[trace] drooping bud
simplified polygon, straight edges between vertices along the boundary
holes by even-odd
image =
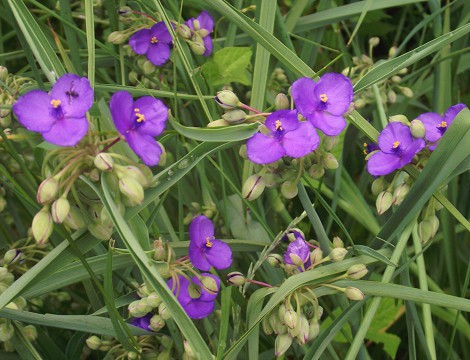
[[[283,334],[287,333],[287,326],[284,324],[283,324],[278,315],[277,312],[273,312],[269,317],[269,322],[273,330],[276,335]]]
[[[309,330],[308,341],[310,341],[317,337],[319,335],[320,331],[320,325],[318,321],[317,321],[316,318],[312,319],[309,325]]]
[[[395,104],[397,99],[397,95],[395,91],[391,90],[390,89],[387,93],[387,96],[388,100],[391,104]]]
[[[32,223],[32,229],[33,235],[38,245],[42,245],[46,244],[52,232],[53,228],[53,220],[51,215],[49,212],[47,207],[43,207],[34,217]]]
[[[352,280],[357,280],[363,278],[368,272],[368,271],[367,267],[363,264],[355,264],[348,268],[347,273],[348,278]]]
[[[227,275],[227,282],[235,286],[241,286],[245,284],[246,280],[245,276],[240,272],[232,272]]]
[[[138,181],[133,178],[128,176],[129,177],[124,177],[119,180],[119,188],[122,193],[131,200],[139,204],[143,203],[144,197],[144,191],[142,185]]]
[[[330,260],[335,262],[340,261],[342,261],[348,252],[345,248],[335,248],[333,249],[332,249],[328,256]]]
[[[360,290],[358,288],[352,287],[346,287],[344,291],[344,293],[350,300],[357,301],[363,300],[365,297],[364,293]]]
[[[127,36],[121,32],[119,31],[112,31],[108,36],[107,42],[117,45],[124,43],[127,39]]]
[[[170,311],[166,305],[162,302],[159,306],[158,308],[158,312],[160,315],[165,321],[170,319],[172,316]]]
[[[297,196],[298,192],[297,183],[294,181],[285,181],[281,186],[281,194],[287,199],[291,199]]]
[[[228,90],[222,90],[224,91],[219,91],[214,99],[218,104],[220,106],[227,109],[233,109],[239,107],[241,103],[240,102],[238,98],[232,91]]]
[[[394,205],[399,205],[401,204],[408,193],[410,189],[410,187],[408,184],[404,183],[402,183],[402,184],[395,188],[393,194],[393,200],[392,200]]]
[[[233,109],[235,110],[230,110],[225,113],[222,115],[222,119],[226,121],[230,124],[238,124],[243,123],[246,119],[247,115],[244,110],[238,109]]]
[[[34,341],[37,339],[38,335],[36,327],[32,325],[26,325],[23,329],[23,331],[26,337],[29,341]]]
[[[137,289],[137,295],[142,298],[148,297],[151,293],[151,291],[148,286],[144,283],[142,283]]]
[[[24,259],[24,254],[21,250],[17,249],[9,249],[5,254],[3,260],[3,266],[8,266],[13,264],[17,262],[21,263]],[[0,282],[1,280],[1,275],[0,277]]]
[[[86,343],[88,347],[92,350],[98,350],[102,343],[101,339],[94,335],[86,339]]]
[[[74,206],[71,206],[68,214],[66,218],[64,219],[63,224],[67,226],[74,230],[76,230],[81,229],[86,227],[86,223],[83,215],[80,211],[79,209]]]
[[[290,103],[288,98],[285,94],[281,93],[278,93],[275,99],[275,106],[277,110],[288,109],[290,108]]]
[[[269,322],[269,316],[265,316],[262,321],[262,326],[263,330],[266,335],[271,335],[273,332],[273,330]]]
[[[314,164],[309,168],[308,173],[308,174],[311,178],[316,179],[320,179],[324,176],[325,172],[325,169],[323,165],[321,164]]]
[[[424,125],[423,122],[418,119],[415,119],[411,121],[410,128],[411,134],[412,134],[414,138],[424,138],[426,130]]]
[[[151,311],[152,311],[152,307],[148,305],[146,301],[145,301],[141,300],[136,300],[129,304],[128,309],[130,315],[134,317],[140,317],[144,316]]]
[[[369,44],[371,47],[375,47],[375,46],[379,45],[380,41],[379,37],[375,36],[369,39]]]
[[[399,87],[399,88],[403,95],[409,98],[412,98],[414,95],[413,91],[410,88],[406,87]]]
[[[111,237],[113,232],[113,228],[104,224],[100,222],[92,222],[87,227],[91,234],[98,239],[103,240],[109,240]]]
[[[341,238],[340,238],[337,236],[336,235],[333,239],[333,247],[336,248],[344,248],[344,243]]]
[[[242,190],[242,197],[249,201],[257,199],[263,192],[265,188],[265,181],[263,176],[258,174],[254,174],[247,178],[243,185]]]
[[[371,186],[371,191],[374,196],[380,195],[379,194],[388,186],[387,182],[384,177],[378,177],[378,178],[374,180]]]
[[[4,66],[0,66],[0,80],[4,82],[7,80],[8,74],[8,69]]]
[[[405,115],[401,115],[401,114],[399,115],[394,115],[389,117],[388,120],[390,123],[395,122],[399,122],[405,125],[409,126],[410,124],[407,117]]]
[[[153,256],[154,260],[161,261],[165,261],[168,257],[168,253],[166,249],[162,239],[161,238],[156,240],[155,240],[153,244]]]
[[[8,322],[1,323],[0,326],[0,340],[1,342],[5,342],[9,340],[13,337],[14,333],[14,329],[10,321],[6,321]]]
[[[165,325],[165,321],[163,319],[160,315],[156,314],[150,319],[150,323],[149,327],[154,331],[158,331],[162,329]]]
[[[142,187],[149,187],[152,176],[151,170],[147,166],[143,165],[133,166],[129,165],[124,167],[120,166],[114,166],[118,169],[117,174],[119,178],[128,177],[135,179]]]
[[[287,334],[281,334],[276,337],[275,344],[275,355],[278,357],[282,355],[289,349],[292,344],[293,339],[290,335],[286,333]]]
[[[298,320],[298,315],[291,307],[284,312],[284,316],[283,319],[285,324],[288,328],[292,329],[296,327],[299,319]]]
[[[322,162],[325,168],[328,169],[337,169],[339,165],[338,161],[335,156],[331,153],[326,153],[325,156],[322,157]]]
[[[423,244],[427,243],[432,237],[433,228],[432,225],[429,220],[426,219],[419,223],[418,228],[418,235],[420,239]]]
[[[59,190],[59,183],[55,178],[51,177],[46,179],[39,185],[37,195],[37,202],[41,204],[45,204],[49,203],[56,198]]]
[[[305,315],[302,314],[300,318],[300,323],[299,321],[300,326],[300,330],[298,334],[296,339],[299,344],[303,345],[307,343],[309,339],[309,324],[307,319]]]
[[[433,238],[437,232],[439,228],[439,220],[437,216],[433,215],[432,215],[428,217],[427,220],[431,226],[431,231],[432,229],[431,236]]]
[[[283,259],[281,255],[277,254],[269,254],[267,258],[268,263],[272,266],[276,268],[280,268],[283,263]]]
[[[70,204],[68,200],[64,197],[61,197],[52,203],[51,210],[52,216],[55,223],[62,223],[68,215],[70,210]]]
[[[108,171],[112,170],[114,163],[114,161],[111,155],[107,153],[100,153],[95,156],[94,163],[94,165],[100,170],[104,171]]]
[[[391,206],[393,202],[393,196],[391,192],[387,191],[382,191],[378,196],[376,200],[376,208],[379,215],[380,215],[387,211]]]
[[[189,40],[188,41],[189,46],[192,52],[197,55],[202,55],[205,53],[206,49],[202,40],[200,37],[201,36],[197,37],[193,35],[192,39],[193,39],[193,41]],[[195,38],[197,40],[195,41],[194,41]],[[198,40],[199,38],[200,40],[200,41]]]
[[[310,254],[310,260],[312,265],[315,265],[319,263],[323,258],[323,251],[319,248],[315,248]]]

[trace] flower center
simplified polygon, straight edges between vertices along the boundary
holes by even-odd
[[[322,102],[325,103],[328,101],[328,98],[326,94],[324,92],[322,95],[321,93],[319,97]]]
[[[151,39],[151,43],[154,44],[158,42],[158,38],[157,40],[156,36],[153,36]]]
[[[212,246],[212,242],[211,242],[209,237],[206,238],[206,242],[205,246],[209,248],[213,247]]]
[[[278,130],[282,131],[283,129],[282,124],[280,120],[276,120],[275,123],[275,130],[278,131]]]
[[[55,108],[53,109],[57,109],[61,104],[61,101],[57,99],[58,100],[54,99],[52,100],[51,100],[50,104],[51,102],[51,105]]]
[[[139,112],[141,110],[138,108],[134,108],[135,115],[136,117],[136,121],[139,123],[145,122],[145,120],[146,120],[144,115]]]
[[[441,123],[436,126],[439,128],[445,128],[447,127],[447,123],[446,121],[442,121]]]
[[[396,141],[394,142],[392,147],[394,148],[392,149],[397,149],[399,147],[400,143],[400,141]]]

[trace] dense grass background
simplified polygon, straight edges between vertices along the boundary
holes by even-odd
[[[124,325],[127,305],[134,299],[130,280],[146,278],[172,310],[173,320],[164,331],[175,339],[174,358],[182,357],[181,333],[202,358],[274,358],[274,339],[258,329],[261,321],[287,294],[306,284],[320,284],[329,277],[344,272],[351,263],[371,263],[369,280],[353,283],[368,296],[364,301],[350,303],[341,295],[330,296],[320,302],[325,309],[320,336],[303,347],[295,346],[288,353],[288,358],[357,359],[392,357],[416,359],[470,358],[470,337],[468,287],[470,279],[470,200],[470,112],[464,110],[447,133],[422,172],[410,166],[405,169],[416,182],[401,205],[378,217],[370,190],[372,177],[366,172],[361,143],[375,139],[390,115],[405,114],[410,120],[424,111],[442,112],[456,102],[470,103],[469,2],[464,0],[448,2],[407,0],[329,1],[248,1],[244,0],[132,1],[127,4],[148,14],[159,13],[163,21],[187,19],[205,9],[216,19],[214,52],[230,47],[244,48],[243,72],[210,78],[206,59],[192,54],[186,43],[176,39],[170,64],[145,76],[141,65],[124,47],[107,43],[109,33],[130,27],[119,21],[117,10],[125,1],[65,1],[3,0],[0,6],[0,62],[12,74],[33,79],[18,89],[2,80],[1,109],[9,111],[13,94],[37,87],[48,89],[57,76],[70,71],[88,77],[95,90],[95,104],[90,113],[95,129],[104,134],[113,130],[107,103],[112,93],[124,88],[136,97],[148,94],[165,100],[175,118],[161,140],[168,154],[167,165],[154,168],[156,185],[146,191],[144,203],[119,214],[105,175],[99,183],[84,179],[80,185],[107,208],[115,228],[116,247],[128,249],[119,253],[87,231],[71,233],[57,225],[50,241],[54,245],[15,269],[16,281],[0,295],[0,316],[14,320],[13,346],[21,358],[79,358],[88,334],[115,335],[127,350],[136,345],[130,336],[144,333]],[[272,109],[276,93],[286,92],[291,83],[301,76],[311,77],[356,66],[353,57],[370,56],[369,38],[379,36],[381,43],[372,50],[374,64],[362,73],[352,74],[356,99],[366,104],[348,117],[349,126],[335,154],[341,164],[319,181],[303,176],[296,199],[286,200],[277,189],[269,189],[255,202],[248,202],[239,195],[244,180],[253,173],[253,165],[238,156],[240,145],[257,130],[255,125],[242,125],[218,130],[200,129],[222,115],[212,98],[228,82],[242,101],[259,110]],[[234,252],[233,270],[242,271],[271,284],[282,284],[284,273],[259,262],[278,233],[296,225],[310,238],[321,240],[340,236],[357,257],[291,277],[274,291],[247,287],[241,297],[239,289],[223,286],[218,302],[222,315],[193,323],[186,315],[145,253],[158,235],[172,242],[177,255],[186,255],[188,243],[186,215],[209,211],[217,225],[219,237],[228,240]],[[12,136],[2,131],[0,145],[0,181],[5,193],[6,207],[0,214],[0,246],[6,250],[25,243],[32,218],[39,209],[35,199],[37,186],[42,180],[41,168],[50,149],[39,137],[20,129],[15,119],[11,120]],[[440,229],[433,241],[421,246],[414,224],[429,199],[441,202]],[[396,103],[383,102],[391,77],[400,75],[401,85],[412,90],[412,97],[396,90]],[[30,302],[29,312],[3,308],[20,295]],[[18,324],[37,324],[38,340],[30,343]],[[121,143],[115,150],[132,157],[129,149]],[[277,68],[283,69],[285,78],[274,75]],[[103,358],[104,353],[94,352],[91,358]],[[1,358],[18,358],[2,351]],[[241,59],[232,53],[225,61]],[[339,285],[349,286],[351,282],[343,280]]]

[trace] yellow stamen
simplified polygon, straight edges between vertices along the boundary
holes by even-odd
[[[51,102],[51,104],[54,108],[58,108],[61,104],[61,101],[57,99],[58,100],[54,99],[52,100],[51,100],[50,104]]]
[[[206,245],[205,243],[206,247],[207,247],[211,248],[212,246],[212,242],[211,242],[209,237],[207,237],[206,240]]]
[[[441,128],[445,128],[447,127],[447,123],[446,121],[442,121],[437,127]]]
[[[144,122],[146,120],[144,115],[139,112],[141,110],[137,108],[135,108],[134,111],[137,118],[136,121],[139,123]]]
[[[367,143],[363,143],[363,146],[366,147],[367,147],[368,144]]]
[[[281,121],[280,120],[276,120],[275,125],[275,130],[283,130]]]
[[[328,101],[328,98],[326,94],[325,93],[320,95],[320,100],[325,103]]]
[[[158,42],[158,40],[155,36],[151,38],[151,43],[154,44]]]
[[[393,144],[393,148],[395,149],[399,147],[400,143],[399,141],[395,141]]]

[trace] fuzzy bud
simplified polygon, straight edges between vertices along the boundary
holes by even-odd
[[[316,179],[320,179],[324,176],[325,172],[325,169],[323,165],[321,164],[314,164],[309,168],[308,173],[308,174],[311,178]]]
[[[56,179],[52,177],[53,178],[48,178],[43,181],[39,186],[37,194],[37,202],[41,204],[45,204],[49,203],[56,198],[59,190],[59,183]]]
[[[339,165],[339,164],[335,156],[331,153],[326,153],[324,157],[322,158],[322,162],[325,168],[328,169],[337,169]]]
[[[246,280],[245,276],[240,272],[232,272],[227,275],[227,281],[232,285],[237,286],[241,286],[245,284]]]
[[[289,109],[290,105],[289,99],[288,98],[285,94],[281,93],[278,93],[275,99],[275,107],[277,110],[288,109]]]
[[[227,109],[233,109],[237,107],[241,104],[238,98],[232,91],[228,90],[224,90],[219,92],[218,92],[215,98],[214,99],[218,104],[220,106]]]
[[[342,261],[348,252],[345,248],[335,248],[333,249],[332,249],[328,256],[330,260],[335,262],[340,261]]]
[[[65,198],[61,197],[52,203],[51,210],[52,216],[55,223],[62,223],[68,215],[70,210],[70,205],[69,201]]]
[[[162,302],[159,306],[158,308],[158,312],[160,315],[165,321],[170,319],[172,316],[170,311],[166,305]]]
[[[401,114],[399,115],[394,115],[389,117],[388,120],[390,123],[395,122],[399,122],[405,125],[409,126],[410,124],[407,117],[405,115],[401,115]]]
[[[155,315],[150,319],[150,323],[149,327],[154,331],[158,331],[162,329],[165,325],[165,321],[163,319],[160,315]]]
[[[365,297],[364,293],[360,290],[358,288],[352,287],[346,287],[344,291],[344,293],[350,300],[357,301],[363,300]]]
[[[8,266],[13,264],[17,262],[21,263],[24,259],[24,254],[21,250],[17,249],[9,249],[5,254],[3,260],[3,264],[4,266]]]
[[[287,199],[291,199],[297,196],[298,192],[297,183],[293,181],[285,181],[281,186],[281,194]]]
[[[43,207],[34,217],[32,223],[32,229],[33,235],[38,245],[42,245],[46,244],[52,232],[53,228],[53,220],[51,215],[46,207]]]
[[[275,344],[275,355],[278,357],[282,355],[289,349],[292,344],[293,338],[288,334],[281,334],[276,337]]]
[[[393,196],[391,192],[387,191],[382,191],[378,196],[376,200],[376,208],[379,215],[380,215],[386,212],[391,206],[393,202]]]
[[[152,307],[148,305],[146,301],[140,300],[136,300],[129,304],[128,309],[130,315],[134,317],[140,317],[144,316],[151,311],[152,311]]]
[[[230,124],[239,124],[244,122],[247,116],[247,115],[243,110],[239,109],[233,109],[235,110],[230,110],[225,113],[222,115],[222,119],[224,120]]]
[[[402,184],[395,188],[393,194],[393,204],[396,205],[400,205],[408,193],[410,189],[410,187],[408,184],[404,183],[402,183]]]
[[[414,138],[424,138],[426,130],[424,125],[423,122],[417,119],[415,119],[411,121],[410,126],[410,131]]]
[[[319,263],[323,258],[323,251],[319,248],[315,248],[310,254],[310,260],[312,265],[315,265]]]
[[[139,204],[143,203],[144,195],[144,191],[142,185],[138,181],[131,177],[124,177],[119,180],[119,188],[122,193],[131,200]]]
[[[357,265],[352,265],[352,266],[348,268],[347,273],[348,278],[352,280],[357,280],[363,278],[368,272],[367,267],[363,264],[355,264]]]
[[[124,43],[127,39],[127,36],[122,33],[123,32],[117,31],[112,31],[108,36],[107,42],[117,45]]]
[[[372,184],[371,187],[371,191],[374,196],[378,196],[381,192],[385,190],[385,189],[388,185],[387,182],[384,177],[380,177],[376,179],[375,179]]]
[[[154,292],[150,294],[145,298],[146,303],[153,308],[158,308],[158,306],[162,303],[162,299],[160,297],[157,293]]]
[[[309,327],[309,331],[308,340],[310,341],[317,337],[319,335],[320,331],[320,326],[319,322],[315,319],[314,319],[310,322]]]
[[[101,339],[94,335],[86,339],[86,343],[88,347],[92,350],[98,350],[102,343]]]
[[[179,24],[176,30],[178,35],[184,39],[190,39],[192,34],[192,32],[190,28],[187,25],[183,24]]]
[[[242,197],[249,201],[257,199],[263,192],[265,188],[265,182],[264,177],[258,174],[254,174],[247,178],[243,185],[242,190]]]
[[[268,263],[272,266],[276,268],[280,268],[283,263],[283,259],[281,255],[277,254],[269,254],[267,258]]]

